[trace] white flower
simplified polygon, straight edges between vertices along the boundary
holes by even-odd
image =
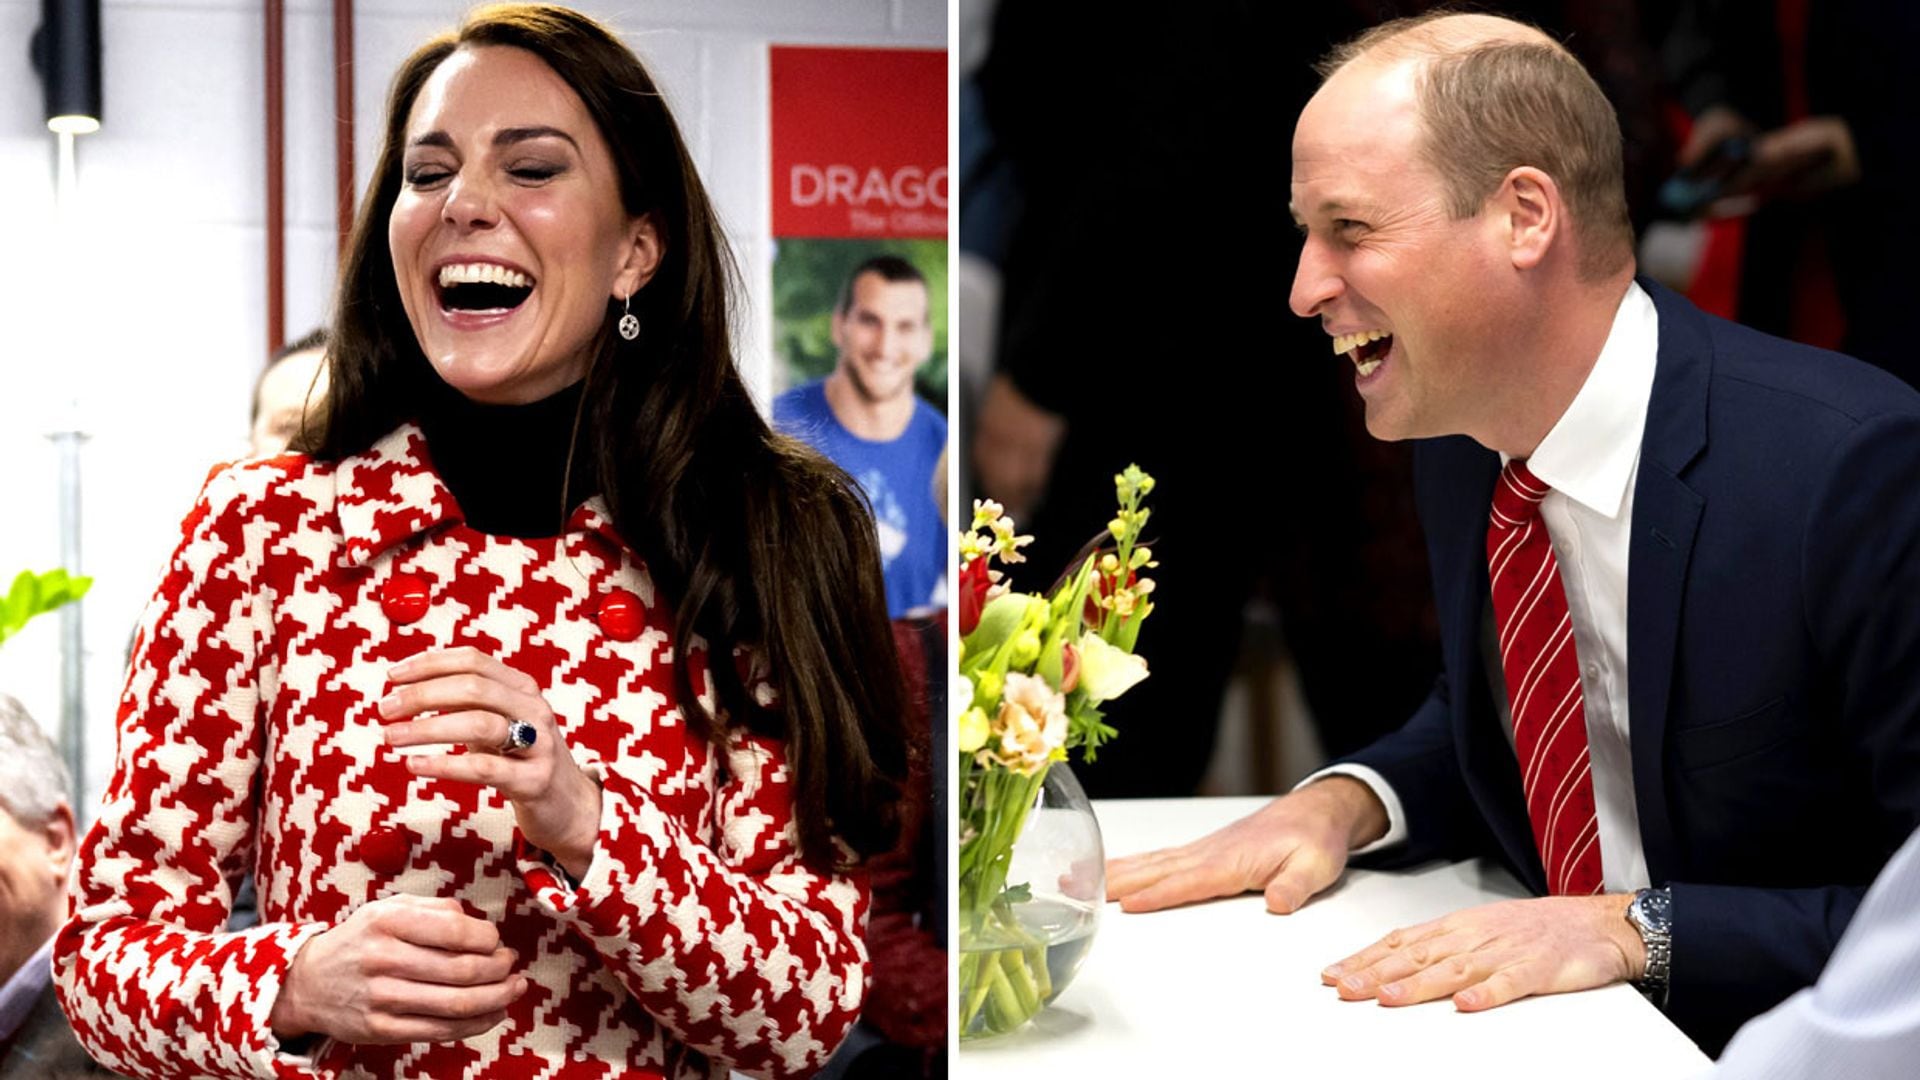
[[[1045,768],[1065,742],[1068,730],[1064,696],[1050,687],[1043,678],[1010,671],[1006,676],[1001,707],[993,723],[993,733],[997,738],[999,750],[991,756],[1007,768],[1022,775],[1032,775]]]
[[[1144,659],[1111,645],[1094,632],[1084,632],[1079,644],[1081,669],[1078,686],[1094,701],[1109,700],[1119,696],[1148,675],[1148,668]]]
[[[1004,516],[1004,507],[996,501],[988,499],[974,499],[973,504],[973,510],[972,529],[978,529],[989,526],[994,522]]]

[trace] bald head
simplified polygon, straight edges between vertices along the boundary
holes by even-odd
[[[1633,237],[1625,200],[1621,139],[1616,113],[1595,82],[1571,52],[1536,27],[1509,19],[1483,14],[1441,14],[1389,21],[1333,49],[1317,67],[1325,82],[1308,109],[1339,103],[1354,131],[1368,131],[1371,123],[1392,123],[1407,111],[1420,130],[1419,158],[1442,182],[1449,214],[1459,219],[1475,215],[1515,167],[1530,166],[1544,171],[1558,186],[1573,224],[1581,277],[1591,280],[1610,278],[1632,267]],[[1379,110],[1371,119],[1362,112],[1370,106]]]
[[[1492,44],[1535,44],[1566,52],[1560,45],[1538,28],[1507,18],[1481,14],[1443,14],[1393,20],[1374,27],[1340,45],[1316,66],[1323,78],[1331,77],[1337,70],[1363,58],[1370,63],[1384,65],[1456,54]]]

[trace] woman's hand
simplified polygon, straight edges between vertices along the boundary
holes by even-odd
[[[511,973],[518,955],[502,945],[492,923],[466,915],[457,900],[397,895],[367,903],[334,928],[315,936],[297,953],[270,1014],[270,1027],[283,1040],[318,1032],[347,1042],[376,1044],[451,1041],[483,1033],[506,1020],[506,1008],[527,990],[528,978]]]
[[[395,748],[436,743],[464,744],[468,752],[408,757],[407,766],[417,775],[495,787],[512,802],[520,831],[529,843],[552,854],[575,880],[585,876],[597,840],[602,798],[598,785],[579,768],[563,744],[553,716],[534,679],[477,650],[465,647],[424,652],[395,665],[388,674],[395,689],[379,702],[387,743]],[[536,731],[533,744],[524,750],[504,751],[512,721],[530,723]]]

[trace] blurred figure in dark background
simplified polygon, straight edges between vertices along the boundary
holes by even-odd
[[[1920,240],[1920,221],[1909,201],[1920,174],[1920,80],[1912,57],[1920,39],[1920,5],[1898,0],[1688,0],[1680,5],[1663,47],[1676,98],[1694,120],[1679,156],[1679,167],[1725,173],[1716,213],[1740,209],[1739,198],[1751,205],[1738,260],[1737,320],[1764,331],[1849,352],[1916,384],[1920,360],[1896,335],[1917,286],[1911,256]]]
[[[893,634],[908,692],[909,771],[902,798],[906,811],[897,848],[868,861],[873,898],[865,935],[873,969],[859,1021],[816,1080],[933,1080],[947,1076],[948,964],[946,945],[948,804],[946,767],[949,758],[947,612],[944,608],[892,622]],[[946,525],[948,444],[932,471],[930,493]]]
[[[1392,447],[1364,463],[1353,450],[1354,402],[1317,329],[1285,313],[1283,302],[1296,242],[1285,215],[1287,177],[1272,157],[1290,133],[1281,129],[1313,89],[1308,60],[1358,18],[1338,6],[1184,5],[1176,18],[1144,5],[1091,20],[1053,5],[1007,0],[1000,8],[979,88],[998,146],[1018,180],[1023,204],[1009,239],[997,363],[970,444],[982,494],[1005,502],[1035,539],[1017,587],[1042,589],[1111,514],[1112,476],[1132,460],[1158,479],[1150,537],[1159,560],[1156,626],[1141,642],[1153,674],[1111,712],[1121,736],[1078,773],[1093,796],[1192,794],[1212,757],[1223,688],[1235,663],[1246,602],[1261,581],[1289,596],[1287,632],[1322,726],[1367,742],[1387,716],[1402,718],[1427,692],[1435,665],[1430,626],[1423,625],[1424,561],[1407,519],[1405,455]],[[1370,669],[1364,681],[1336,675],[1326,695],[1316,695],[1319,655],[1344,653]]]
[[[948,760],[946,670],[946,610],[892,622],[914,715],[909,728],[913,747],[903,803],[909,807],[898,848],[869,862],[873,898],[865,934],[873,970],[859,1022],[816,1080],[933,1080],[947,1076],[948,964],[946,948],[946,846],[948,810],[943,769]]]

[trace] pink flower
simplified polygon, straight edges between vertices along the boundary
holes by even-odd
[[[1000,709],[993,723],[993,734],[997,737],[998,749],[980,751],[1016,773],[1030,776],[1044,769],[1064,745],[1068,730],[1064,695],[1048,686],[1045,679],[1011,671],[1006,678]]]

